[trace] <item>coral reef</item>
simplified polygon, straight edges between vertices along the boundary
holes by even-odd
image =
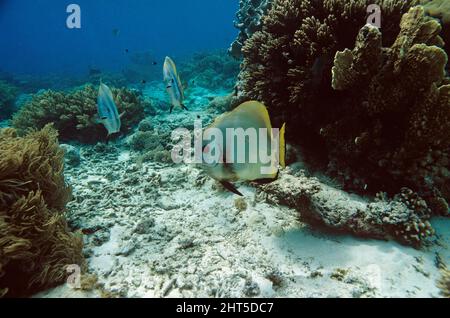
[[[50,126],[46,126],[40,131],[31,133],[23,137],[18,137],[16,131],[10,128],[0,131],[0,150],[2,154],[0,161],[0,289],[6,297],[24,296],[41,289],[63,282],[67,278],[66,265],[77,264],[83,268],[84,262],[82,255],[82,237],[69,231],[64,214],[65,207],[71,196],[71,191],[65,182],[63,174],[63,151],[57,144],[57,132]]]
[[[281,174],[279,179],[273,183],[259,186],[262,193],[260,197],[271,203],[282,204],[298,210],[302,219],[313,224],[323,225],[333,230],[352,234],[357,236],[381,239],[393,239],[404,244],[418,247],[434,235],[434,231],[428,221],[430,217],[430,210],[427,206],[426,202],[410,190],[405,188],[401,193],[391,200],[388,200],[385,194],[380,194],[378,200],[371,203],[361,200],[356,200],[347,193],[324,184],[317,179],[307,177],[302,170],[294,175],[288,171]]]
[[[68,93],[51,91],[50,90],[33,96],[32,100],[24,105],[20,111],[13,117],[12,124],[22,134],[26,132],[30,129],[40,129],[49,123],[53,123],[60,135],[61,140],[75,140],[87,143],[92,143],[106,139],[107,132],[102,125],[97,123],[96,119],[97,115],[97,97],[98,93],[94,86],[88,85],[84,87]],[[122,117],[122,132],[127,133],[137,125],[143,118],[146,105],[142,97],[137,91],[122,88],[120,89],[112,89],[119,112],[124,114]]]
[[[186,61],[182,61],[179,66],[180,74],[182,80],[189,81],[188,87],[192,85],[197,85],[211,90],[218,89],[227,89],[231,90],[235,85],[236,79],[239,72],[239,62],[230,57],[226,52],[219,51],[219,52],[198,53]]]
[[[130,148],[133,150],[141,153],[137,159],[138,164],[149,161],[164,163],[168,163],[172,162],[169,143],[170,143],[170,133],[160,132],[156,132],[152,130],[147,131],[138,131],[130,138],[129,143]]]
[[[446,268],[443,268],[442,271],[442,276],[438,282],[437,285],[441,290],[441,295],[446,298],[450,298],[450,270]]]
[[[422,0],[422,4],[424,7],[427,13],[442,20],[442,21],[445,25],[450,24],[450,2],[446,0]]]
[[[237,38],[231,45],[228,52],[232,56],[237,59],[240,59],[242,56],[242,48],[246,41],[256,32],[262,30],[262,19],[264,15],[270,8],[272,0],[240,0],[240,7],[236,15],[236,19],[234,22],[235,27],[239,30],[239,34]]]
[[[214,114],[222,114],[226,112],[230,111],[238,105],[233,103],[234,99],[232,94],[224,96],[219,96],[212,99],[207,108],[207,112]]]
[[[422,0],[421,4],[422,3],[427,13],[428,14],[436,18],[440,19],[443,26],[442,36],[443,36],[445,43],[445,48],[446,52],[450,52],[450,2],[446,0]]]
[[[74,166],[74,167],[78,166],[81,162],[81,158],[80,149],[72,145],[66,144],[61,144],[60,146],[64,151],[64,155],[65,163],[69,166]]]
[[[358,35],[356,46],[353,52],[347,49],[336,54],[333,70],[332,87],[347,93],[346,106],[354,110],[345,117],[323,127],[321,132],[335,160],[332,165],[339,170],[340,161],[362,175],[361,169],[370,168],[376,182],[388,190],[395,191],[392,185],[403,185],[412,187],[428,198],[430,203],[442,197],[439,193],[442,186],[448,182],[450,176],[448,158],[450,143],[450,85],[446,85],[444,68],[447,62],[446,52],[433,44],[440,44],[442,40],[438,37],[441,27],[438,22],[425,16],[422,7],[416,7],[404,16],[401,23],[401,31],[395,43],[388,49],[381,47],[381,32],[372,26],[365,26]],[[448,206],[435,212],[444,215],[448,213]],[[367,161],[360,165],[362,157]]]
[[[441,26],[438,21],[426,16],[422,7],[413,7],[418,1],[339,1],[277,0],[264,18],[263,29],[252,36],[243,47],[244,58],[239,85],[239,99],[256,99],[265,103],[277,123],[285,122],[296,129],[288,129],[289,138],[309,149],[329,174],[336,177],[348,189],[374,194],[384,190],[393,196],[406,186],[419,194],[436,214],[448,214],[444,184],[449,180],[449,105],[450,79],[445,77],[446,53],[441,47],[445,44],[440,36]],[[382,30],[366,24],[367,6],[373,3],[380,4],[383,15]]]
[[[10,118],[12,114],[15,110],[15,100],[18,94],[18,89],[7,82],[2,80],[0,80],[0,120]]]
[[[139,123],[138,130],[142,132],[147,132],[152,130],[153,128],[152,122],[148,119],[145,119]]]

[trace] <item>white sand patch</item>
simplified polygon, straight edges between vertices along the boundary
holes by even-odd
[[[312,229],[298,220],[298,212],[287,207],[271,205],[260,201],[255,188],[237,184],[247,205],[245,211],[235,207],[236,196],[221,189],[214,181],[192,166],[173,166],[150,162],[138,167],[135,163],[137,154],[121,148],[118,156],[92,155],[77,168],[65,172],[74,190],[75,200],[69,204],[71,225],[81,229],[91,229],[85,237],[86,243],[85,249],[90,273],[96,274],[106,289],[124,297],[440,297],[435,283],[440,274],[436,265],[438,258],[450,264],[450,219],[434,219],[433,224],[437,232],[439,245],[418,250],[391,242],[359,239],[348,235],[335,235]],[[202,113],[209,95],[198,86],[187,100],[194,105],[189,112],[160,113],[150,119],[154,125],[186,126]],[[145,95],[156,100],[165,100],[164,86],[160,82],[159,86],[145,91]],[[36,296],[41,297],[64,297],[70,293],[63,286]],[[84,297],[97,297],[92,293],[85,293]]]

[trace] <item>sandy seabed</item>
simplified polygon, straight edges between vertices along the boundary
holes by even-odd
[[[296,210],[267,203],[259,194],[257,189],[245,184],[238,185],[244,196],[245,204],[234,195],[225,191],[196,167],[188,165],[172,165],[149,162],[138,165],[135,159],[138,154],[119,144],[111,152],[95,153],[92,146],[81,146],[82,163],[77,167],[68,167],[65,172],[68,183],[72,186],[75,200],[69,204],[69,224],[85,230],[85,252],[90,274],[95,274],[104,289],[122,297],[440,297],[436,282],[440,275],[437,265],[439,258],[448,264],[450,259],[450,219],[436,218],[432,223],[436,230],[439,244],[419,250],[392,242],[356,238],[351,236],[331,234],[302,223]],[[202,106],[207,102],[204,91],[198,90],[191,94],[189,113],[177,112],[172,115],[162,113],[150,119],[157,123],[170,122],[175,123],[193,119],[203,115]],[[35,297],[100,297],[99,291],[82,291],[64,285],[35,295]],[[155,99],[165,97],[152,95],[152,89],[145,93]]]

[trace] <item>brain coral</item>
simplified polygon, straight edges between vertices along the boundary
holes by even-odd
[[[445,200],[450,198],[447,184],[450,177],[449,168],[449,78],[445,77],[446,53],[441,47],[445,44],[440,36],[441,26],[438,21],[426,16],[422,7],[413,7],[418,1],[391,0],[387,1],[293,0],[276,0],[265,18],[262,31],[255,33],[244,45],[244,60],[238,85],[240,98],[260,100],[267,105],[277,124],[287,121],[290,140],[303,144],[323,163],[322,168],[338,178],[350,189],[375,193],[382,190],[393,195],[405,187],[418,191],[433,210],[445,214],[449,211]],[[373,3],[380,4],[382,11],[382,29],[366,26],[367,6]]]
[[[82,255],[82,238],[77,234],[71,233],[68,229],[64,215],[65,206],[71,196],[70,188],[65,183],[63,173],[63,151],[57,144],[57,133],[51,126],[47,126],[41,131],[31,133],[24,137],[18,137],[14,129],[4,129],[0,131],[0,191],[0,297],[5,295],[9,297],[25,296],[39,289],[45,288],[64,281],[66,277],[66,265],[77,264],[83,268],[84,262]]]
[[[97,98],[98,92],[94,86],[88,85],[83,88],[67,93],[63,92],[47,91],[43,93],[35,95],[30,102],[26,103],[17,114],[13,117],[12,124],[18,130],[20,134],[26,133],[29,129],[40,129],[49,123],[53,123],[55,128],[58,130],[61,140],[76,140],[88,143],[92,143],[106,139],[107,132],[103,125],[96,123],[97,113]],[[144,117],[145,104],[142,98],[136,91],[132,91],[124,88],[118,89],[111,89],[120,113],[125,113],[122,117],[122,132],[126,133],[136,126]]]

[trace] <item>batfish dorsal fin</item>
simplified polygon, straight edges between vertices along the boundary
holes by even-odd
[[[168,63],[173,70],[174,74],[177,75],[177,69],[175,64],[173,60],[169,57],[166,58],[166,59]]]
[[[262,103],[255,101],[250,101],[242,104],[236,108],[232,111],[224,114],[215,120],[211,127],[217,127],[223,125],[227,127],[231,128],[235,127],[236,117],[241,122],[246,122],[250,127],[254,127],[256,128],[260,127],[267,128],[271,136],[272,128],[269,115],[266,107]]]

